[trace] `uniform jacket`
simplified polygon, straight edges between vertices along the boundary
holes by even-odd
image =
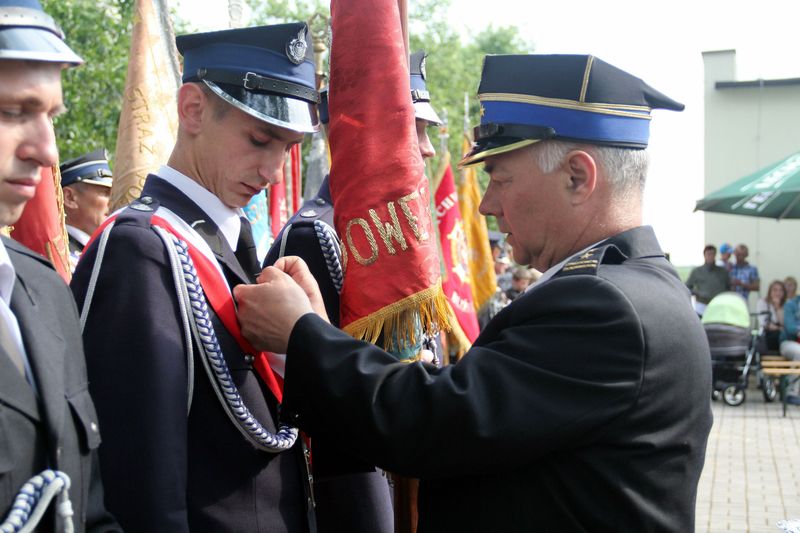
[[[711,389],[710,357],[706,338],[691,305],[688,291],[664,256],[650,228],[640,227],[614,236],[601,245],[568,261],[557,275],[526,292],[494,317],[462,360],[441,370],[421,363],[399,364],[377,347],[350,338],[311,314],[302,317],[293,329],[288,348],[283,414],[312,435],[346,434],[353,452],[385,468],[421,478],[419,498],[420,532],[523,531],[582,531],[693,532],[696,491],[712,419],[709,400]],[[315,349],[326,345],[324,355]]]
[[[353,456],[347,449],[347,445],[338,434],[334,439],[323,437],[312,440],[313,467],[315,479],[315,490],[317,523],[320,533],[343,531],[350,533],[387,533],[395,530],[390,489],[386,477],[370,464]],[[264,262],[264,266],[273,265],[281,255],[281,247],[284,256],[295,255],[304,259],[319,285],[329,319],[335,325],[339,325],[339,295],[328,266],[332,254],[339,254],[328,245],[327,240],[320,241],[318,224],[323,223],[330,227],[335,238],[332,203],[326,176],[315,198],[305,203],[281,231],[269,251]]]
[[[105,256],[84,334],[92,394],[96,397],[105,440],[100,455],[106,483],[107,502],[127,532],[306,532],[307,526],[301,455],[296,448],[277,455],[258,451],[247,442],[227,416],[215,394],[195,347],[192,405],[187,414],[188,380],[185,339],[165,245],[149,225],[153,209],[164,206],[192,225],[212,249],[230,285],[248,281],[229,246],[209,217],[182,192],[152,174],[146,181],[138,207],[125,209],[118,217],[107,244]],[[238,345],[209,308],[220,344],[236,385],[250,411],[269,430],[275,432],[276,402]],[[97,242],[86,250],[71,284],[79,306],[83,306],[90,273],[97,255]]]
[[[48,467],[65,472],[71,479],[70,498],[74,509],[73,523],[76,532],[98,532],[121,531],[104,507],[102,488],[98,471],[97,448],[101,442],[95,409],[89,391],[77,313],[71,293],[47,261],[15,241],[1,237],[17,273],[11,300],[11,308],[18,320],[26,352],[40,397],[38,402],[33,389],[18,372],[8,357],[0,356],[0,517],[5,517],[16,494],[26,481]],[[53,531],[53,518],[49,515],[36,531]],[[47,514],[52,515],[53,502]]]

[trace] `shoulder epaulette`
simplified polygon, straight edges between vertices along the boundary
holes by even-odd
[[[605,244],[588,250],[569,259],[555,276],[574,275],[596,275],[600,264],[622,264],[627,258],[619,249],[616,245],[610,244]]]
[[[145,226],[149,226],[152,216],[159,207],[159,201],[149,196],[142,196],[131,203],[117,215],[116,222],[118,224],[125,222],[133,222]]]

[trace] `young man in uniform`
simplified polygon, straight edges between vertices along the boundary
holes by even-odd
[[[230,292],[234,285],[252,283],[259,270],[250,226],[241,209],[256,193],[280,181],[287,151],[318,127],[313,59],[306,24],[294,23],[179,36],[176,44],[184,59],[183,83],[178,94],[179,132],[169,163],[146,179],[141,197],[112,221],[86,250],[73,279],[74,294],[87,317],[84,335],[92,391],[102,405],[98,415],[108,429],[101,454],[108,502],[127,532],[306,532],[313,517],[304,456],[296,431],[277,424],[281,387],[268,355],[256,352],[241,338]],[[182,274],[193,269],[197,275],[188,281]]]

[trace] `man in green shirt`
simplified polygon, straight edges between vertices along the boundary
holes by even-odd
[[[730,289],[730,282],[728,272],[726,268],[716,265],[715,260],[717,250],[715,246],[710,244],[705,246],[703,253],[704,255],[704,264],[693,269],[686,283],[687,287],[695,297],[695,309],[699,316],[702,316],[707,305],[713,297],[722,292]]]

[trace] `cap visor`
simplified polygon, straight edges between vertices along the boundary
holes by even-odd
[[[49,31],[37,28],[23,27],[14,27],[0,31],[0,59],[27,60],[61,63],[76,65],[83,63],[82,59],[76,54],[57,36]]]
[[[435,125],[442,125],[442,121],[431,105],[427,102],[414,102],[415,118],[423,120]]]
[[[216,94],[229,103],[244,112],[260,120],[273,125],[301,133],[312,133],[319,130],[319,120],[313,104],[303,100],[267,93],[250,91],[243,88],[233,87],[225,90],[215,83],[207,80],[202,81]]]
[[[464,157],[458,164],[458,168],[464,168],[475,165],[482,162],[485,158],[496,155],[508,152],[540,142],[541,139],[527,139],[498,146],[495,144],[489,143],[483,146],[476,146],[468,153]]]
[[[113,182],[111,178],[91,178],[87,179],[83,179],[77,180],[77,182],[106,187],[111,187]]]

